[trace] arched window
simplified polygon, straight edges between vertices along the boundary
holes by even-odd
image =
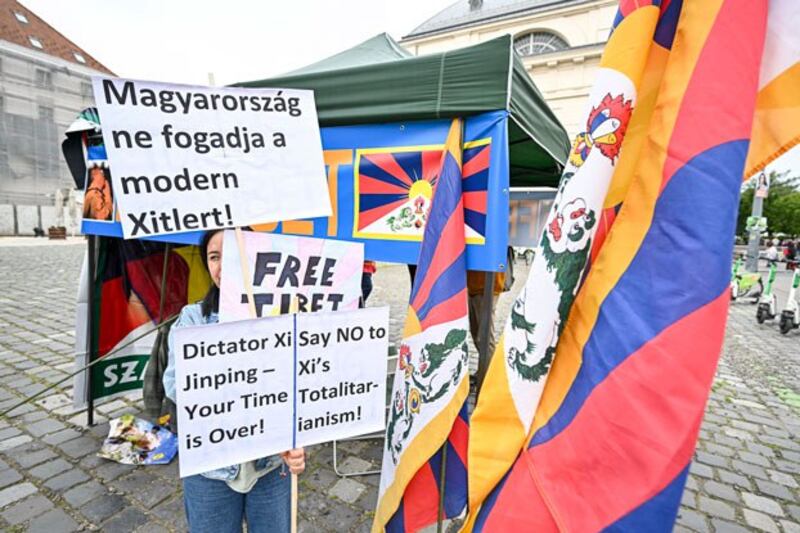
[[[565,40],[554,34],[542,31],[536,31],[517,37],[514,41],[514,47],[518,54],[522,56],[529,56],[557,51],[568,48],[568,44]]]

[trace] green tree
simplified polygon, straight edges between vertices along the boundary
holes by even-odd
[[[769,195],[764,202],[763,216],[768,217],[768,233],[785,233],[797,236],[800,232],[797,228],[800,223],[800,211],[796,202],[800,200],[800,176],[789,176],[789,170],[782,172],[771,171],[769,175],[770,181]],[[745,237],[746,219],[751,216],[757,176],[745,185],[741,193],[736,233]]]

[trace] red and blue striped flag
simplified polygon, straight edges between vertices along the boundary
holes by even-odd
[[[467,498],[467,457],[468,419],[465,405],[469,388],[467,334],[469,330],[466,281],[466,249],[462,187],[462,121],[456,118],[451,125],[442,157],[431,209],[425,229],[410,299],[410,305],[399,353],[385,442],[379,497],[372,531],[416,531],[437,521],[442,475],[444,475],[444,517],[455,517],[464,510]]]
[[[646,142],[633,163],[635,170],[619,211],[572,307],[536,415],[529,444],[483,506],[475,524],[476,531],[595,531],[607,528],[619,531],[670,531],[673,527],[723,340],[729,297],[730,262],[742,175],[751,135],[767,16],[767,0],[672,0],[671,4],[682,4],[673,42],[647,130]]]

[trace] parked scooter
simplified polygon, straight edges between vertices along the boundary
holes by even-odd
[[[763,290],[763,285],[760,273],[753,273],[742,270],[744,262],[740,257],[733,263],[730,289],[732,301],[742,298],[749,297],[754,299],[751,303],[756,303]]]
[[[781,314],[779,326],[781,334],[786,334],[792,329],[800,327],[800,311],[797,299],[798,286],[800,288],[800,269],[795,268],[793,275],[792,282],[789,292],[787,303]]]
[[[777,301],[773,289],[774,282],[776,277],[777,269],[777,261],[770,261],[770,268],[766,285],[759,301],[757,311],[756,318],[759,324],[763,323],[768,319],[774,319],[777,313]]]

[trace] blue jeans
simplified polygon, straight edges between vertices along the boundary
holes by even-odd
[[[290,531],[291,483],[291,476],[281,477],[282,468],[276,468],[259,479],[249,493],[243,494],[232,490],[224,481],[207,478],[201,475],[191,476],[183,479],[185,509],[190,533],[238,533],[242,531],[242,520],[246,519],[249,533],[281,533]]]

